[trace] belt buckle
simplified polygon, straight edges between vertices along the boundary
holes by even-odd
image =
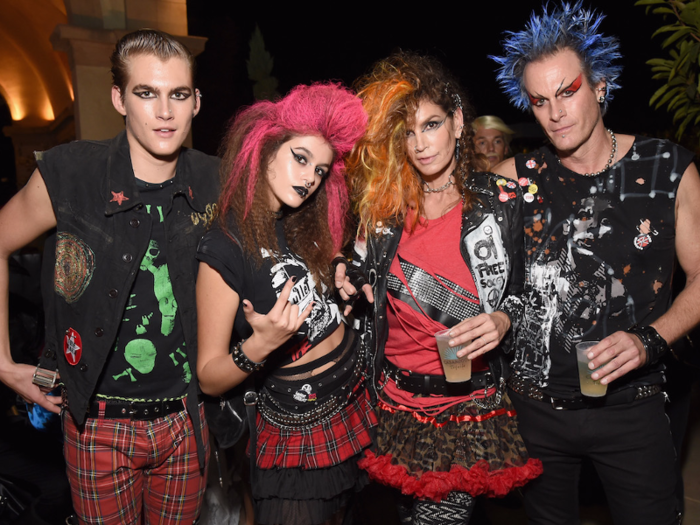
[[[550,401],[553,409],[556,410],[560,411],[564,410],[568,410],[568,408],[563,404],[564,400],[552,397],[550,397]]]
[[[135,406],[133,401],[130,401],[129,403],[128,416],[133,420],[137,413],[138,412]]]
[[[245,392],[243,399],[244,403],[244,405],[249,406],[254,406],[256,405],[258,400],[258,393],[252,390],[250,390]]]
[[[397,388],[401,390],[405,390],[403,383],[403,381],[409,378],[409,376],[404,375],[402,369],[398,369],[393,371],[388,372],[387,376],[391,379],[394,379],[395,384]],[[409,369],[408,374],[412,373]]]

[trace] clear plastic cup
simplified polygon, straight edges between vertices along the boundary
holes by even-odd
[[[466,356],[461,358],[457,357],[457,352],[469,344],[450,347],[448,343],[451,338],[449,335],[450,329],[445,329],[436,333],[435,336],[445,376],[446,382],[457,383],[464,382],[471,379],[471,360]]]
[[[591,374],[605,365],[602,365],[594,370],[588,368],[589,362],[587,354],[591,347],[597,344],[600,341],[584,341],[576,344],[576,350],[578,366],[581,393],[585,396],[592,397],[602,397],[606,395],[607,389],[607,385],[602,384],[598,381],[592,379]]]

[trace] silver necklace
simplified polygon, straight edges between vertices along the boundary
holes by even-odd
[[[437,188],[430,188],[428,184],[425,180],[422,180],[424,187],[424,193],[438,193],[444,191],[452,185],[454,184],[452,179],[452,175],[450,175],[447,182],[443,185]]]
[[[615,157],[617,149],[617,143],[615,135],[611,129],[607,129],[607,131],[610,135],[612,140],[612,146],[610,155],[604,168],[599,171],[591,173],[580,174],[585,177],[595,177],[609,170]],[[561,165],[561,159],[557,156],[558,161]]]

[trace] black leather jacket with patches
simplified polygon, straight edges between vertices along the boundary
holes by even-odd
[[[507,377],[508,369],[504,355],[511,352],[512,334],[517,328],[523,309],[522,297],[524,276],[523,240],[521,191],[516,183],[490,173],[472,173],[467,185],[473,196],[473,205],[471,210],[463,215],[460,241],[460,251],[479,292],[481,312],[489,313],[499,310],[508,314],[513,327],[500,346],[484,355],[496,380]],[[403,226],[379,226],[366,240],[357,240],[355,244],[353,263],[366,274],[374,292],[374,308],[362,301],[355,313],[360,322],[363,344],[372,354],[370,370],[371,382],[375,396],[380,383],[384,356],[384,346],[388,337],[389,328],[386,319],[388,274],[402,235]]]

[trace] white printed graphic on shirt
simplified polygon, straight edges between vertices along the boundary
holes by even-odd
[[[314,305],[311,313],[305,322],[307,336],[310,342],[314,343],[316,338],[326,332],[328,325],[340,323],[341,315],[338,307],[334,302],[325,300],[327,286],[321,285],[324,297],[320,296],[316,288],[316,282],[303,261],[290,253],[279,254],[275,257],[278,262],[271,267],[271,283],[277,297],[281,294],[282,289],[292,274],[287,270],[292,267],[302,268],[304,275],[298,278],[292,289],[289,300],[293,304],[298,305],[300,313],[313,301]],[[263,258],[270,258],[270,253],[263,249],[261,253]]]

